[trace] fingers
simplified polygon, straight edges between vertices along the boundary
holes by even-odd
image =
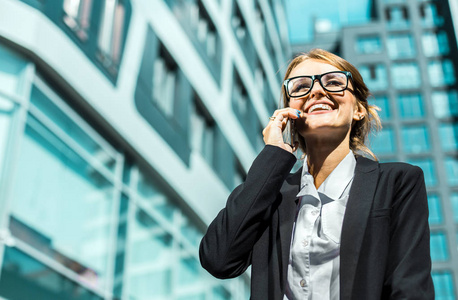
[[[270,122],[275,121],[283,122],[285,120],[290,119],[288,118],[295,119],[296,119],[300,117],[301,115],[301,111],[288,107],[289,108],[280,109],[276,110],[270,119]]]

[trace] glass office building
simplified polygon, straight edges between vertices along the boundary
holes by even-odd
[[[369,101],[380,107],[383,124],[383,128],[377,137],[372,137],[372,148],[382,162],[393,161],[405,161],[423,168],[427,188],[430,215],[429,220],[431,232],[431,254],[433,262],[433,279],[436,291],[436,299],[458,299],[458,109],[458,59],[457,40],[449,4],[446,0],[427,1],[419,0],[382,0],[373,2],[372,12],[376,20],[364,26],[348,27],[342,29],[341,54],[357,66],[374,95]]]
[[[0,299],[16,300],[85,299],[247,299],[249,294],[249,275],[226,281],[214,279],[201,268],[198,257],[198,245],[205,228],[223,205],[231,189],[242,181],[252,161],[262,146],[261,131],[278,102],[281,77],[280,67],[290,57],[283,2],[279,0],[188,0],[0,0]]]

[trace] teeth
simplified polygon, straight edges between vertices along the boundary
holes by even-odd
[[[309,109],[309,113],[312,113],[313,111],[318,109],[327,110],[329,111],[333,109],[328,105],[326,104],[316,104],[314,105]]]

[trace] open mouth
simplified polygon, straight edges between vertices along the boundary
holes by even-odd
[[[316,105],[312,105],[308,110],[309,115],[310,114],[314,112],[326,112],[331,111],[333,110],[331,106],[327,104],[314,104]]]

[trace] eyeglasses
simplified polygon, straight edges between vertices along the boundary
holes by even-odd
[[[312,90],[315,80],[318,80],[321,85],[323,89],[329,92],[340,92],[346,90],[348,87],[348,78],[352,78],[352,74],[347,71],[332,71],[320,75],[304,76],[299,76],[290,78],[284,81],[284,87],[286,92],[289,97],[294,98],[301,97],[306,95]]]

